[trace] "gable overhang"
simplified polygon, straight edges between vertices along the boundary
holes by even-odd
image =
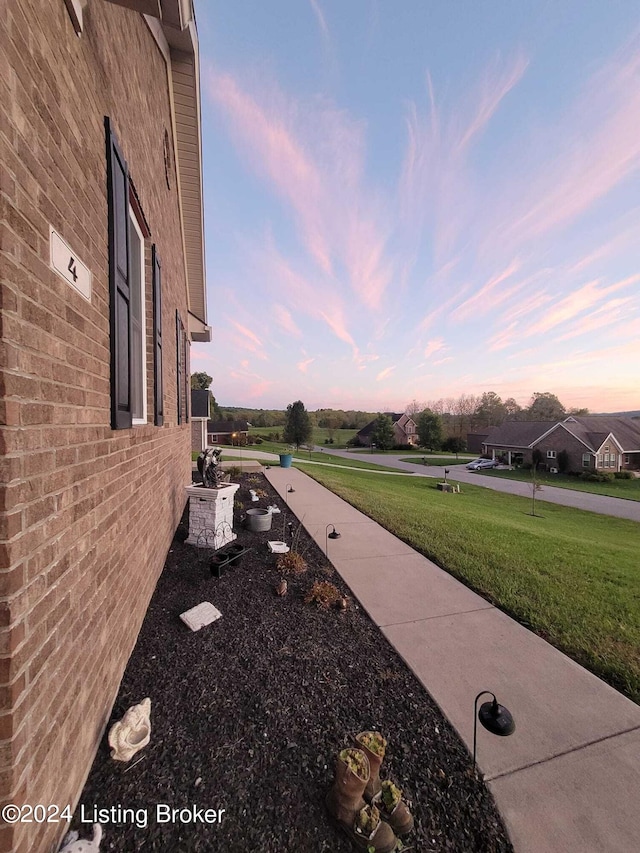
[[[173,158],[176,166],[177,186],[185,271],[187,283],[190,340],[197,342],[211,342],[211,328],[207,322],[207,311],[202,162],[200,74],[198,39],[192,0],[144,0],[144,5],[152,10],[143,16],[163,55],[167,66],[173,142]],[[127,0],[126,4],[136,5],[139,0]]]
[[[578,436],[576,435],[563,423],[556,424],[537,439],[529,446],[532,447],[543,439],[550,435],[556,429],[562,428],[574,438],[586,447],[589,452],[593,454],[595,453],[594,449]]]
[[[595,452],[599,455],[603,450],[604,446],[609,442],[613,443],[616,447],[620,453],[625,452],[620,444],[616,439],[613,433],[609,433],[605,439],[597,449]]]

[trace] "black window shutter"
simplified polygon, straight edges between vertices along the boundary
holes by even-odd
[[[183,326],[184,364],[184,386],[185,390],[184,394],[185,414],[186,422],[189,422],[190,402],[190,379],[189,366],[189,340],[187,332]]]
[[[162,426],[164,417],[163,373],[162,354],[162,300],[161,277],[161,264],[157,252],[155,244],[152,245],[153,285],[153,334],[154,356],[154,422],[156,426]]]
[[[180,426],[182,420],[183,380],[182,357],[183,353],[182,336],[181,328],[182,324],[178,310],[176,310],[176,370],[177,382],[176,386],[177,392],[177,422]]]
[[[111,382],[111,429],[123,429],[132,427],[131,357],[132,337],[130,301],[128,227],[128,168],[112,130],[109,118],[105,117],[107,156],[108,238],[109,246],[110,328]]]

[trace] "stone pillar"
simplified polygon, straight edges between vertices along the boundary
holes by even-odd
[[[227,483],[215,488],[205,488],[201,485],[187,486],[186,490],[189,497],[189,535],[185,543],[198,546],[219,549],[236,539],[237,535],[233,531],[233,511],[235,494],[239,488],[239,484]]]

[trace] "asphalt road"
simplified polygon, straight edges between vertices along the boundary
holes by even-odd
[[[544,485],[537,493],[536,500],[553,503],[640,522],[640,502]],[[444,480],[444,467],[424,465],[399,461],[407,454],[402,452],[396,455],[355,453],[349,451],[316,447],[316,451],[325,451],[334,456],[354,459],[403,470],[410,474],[434,478]],[[464,461],[459,465],[448,466],[448,479],[474,484],[498,491],[530,498],[532,493],[530,483],[511,480],[503,480],[466,470]],[[244,455],[269,461],[275,461],[279,458],[275,454],[258,451],[251,447],[241,449],[224,447],[224,456],[240,456]],[[304,464],[323,464],[307,462]]]

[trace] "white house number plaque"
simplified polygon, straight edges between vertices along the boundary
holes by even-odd
[[[90,271],[58,233],[50,225],[50,267],[86,299],[91,302],[92,275]]]

